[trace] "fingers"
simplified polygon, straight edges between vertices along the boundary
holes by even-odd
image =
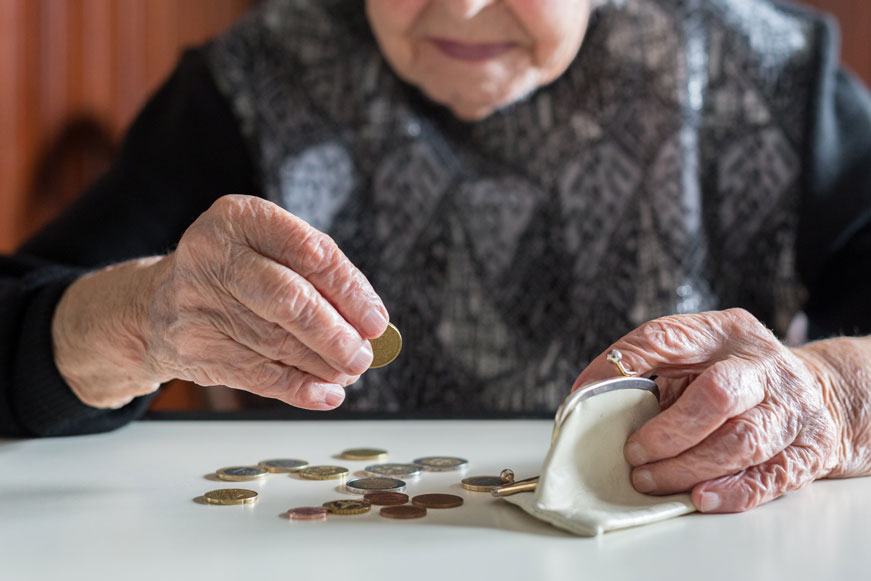
[[[699,483],[739,472],[767,461],[783,450],[798,436],[799,423],[778,417],[775,411],[765,406],[758,406],[735,418],[729,420],[698,445],[673,458],[647,464],[633,470],[632,478],[635,488],[641,492],[660,495],[689,490]]]
[[[386,328],[388,320],[386,308],[366,278],[345,256],[330,237],[314,229],[310,225],[270,202],[261,199],[242,196],[227,196],[223,203],[231,207],[224,211],[238,213],[241,226],[239,230],[247,244],[257,252],[287,267],[309,282],[363,338],[374,338],[380,336]],[[241,211],[235,206],[242,206]]]
[[[701,512],[726,513],[744,511],[774,499],[789,491],[801,488],[814,480],[819,464],[818,453],[810,447],[798,446],[790,446],[766,462],[738,473],[700,484],[692,490],[691,497],[694,504]]]
[[[294,271],[270,259],[249,250],[241,250],[235,258],[223,282],[229,294],[262,319],[277,324],[337,371],[347,375],[358,375],[367,370],[372,360],[371,345],[341,315],[309,281]],[[292,342],[287,342],[286,347],[293,348]]]
[[[763,372],[759,367],[738,359],[727,359],[716,363],[705,371],[686,387],[682,394],[672,405],[650,420],[628,438],[624,451],[626,459],[635,467],[667,458],[673,458],[697,445],[723,425],[728,420],[745,412],[763,401],[766,379]]]
[[[623,354],[623,361],[626,366],[644,376],[653,374],[665,377],[675,377],[702,372],[710,365],[729,356],[759,348],[759,336],[771,335],[752,315],[742,309],[732,309],[724,311],[715,311],[692,315],[668,316],[645,323],[619,340],[591,362],[575,381],[572,391],[589,382],[615,377],[616,367],[605,358],[612,349],[617,349]]]
[[[358,376],[349,376],[335,369],[295,337],[279,326],[273,323],[266,322],[240,304],[234,302],[223,316],[213,317],[213,324],[226,335],[267,359],[295,367],[325,382],[346,386],[357,380]]]
[[[323,381],[294,367],[267,359],[229,338],[208,342],[208,352],[190,354],[198,363],[191,367],[193,373],[188,376],[181,374],[179,376],[201,385],[222,385],[251,392],[266,397],[274,398],[299,408],[315,410],[330,410],[341,404],[344,399],[344,391],[340,385]]]

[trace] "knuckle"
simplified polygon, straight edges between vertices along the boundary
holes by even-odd
[[[313,288],[297,284],[277,285],[271,302],[280,313],[279,318],[296,327],[307,329],[313,327],[318,315],[319,305]]]
[[[727,423],[727,429],[721,439],[721,446],[723,454],[727,457],[736,459],[740,457],[747,458],[755,458],[761,449],[761,445],[765,437],[759,425],[753,422],[743,418],[734,418]]]
[[[641,341],[646,345],[664,354],[679,352],[682,347],[688,344],[691,340],[689,332],[677,316],[669,316],[653,320],[643,324],[638,330],[638,335]]]
[[[340,327],[330,331],[325,340],[326,352],[332,355],[337,359],[344,361],[348,358],[346,354],[355,355],[362,345],[362,341],[353,339],[343,328]],[[346,361],[350,365],[351,361]],[[359,342],[360,346],[355,345]]]
[[[299,243],[297,250],[301,257],[301,263],[305,271],[301,274],[306,277],[325,273],[336,269],[340,263],[341,253],[333,239],[327,235],[310,227]]]
[[[709,381],[705,384],[701,394],[705,403],[712,409],[724,413],[728,413],[735,409],[740,398],[737,390],[741,388],[729,377],[728,371],[721,366],[716,365],[710,369],[710,374]]]
[[[742,512],[758,506],[764,502],[767,492],[763,479],[759,478],[754,475],[742,478],[736,492],[732,497],[730,509],[735,512]]]
[[[249,372],[250,380],[255,388],[269,392],[280,386],[285,385],[285,368],[277,363],[271,362],[263,362],[258,364]]]

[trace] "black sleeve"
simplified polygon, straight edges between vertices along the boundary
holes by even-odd
[[[848,72],[839,69],[836,27],[830,22],[823,22],[819,28],[822,47],[816,96],[809,123],[811,140],[807,151],[806,197],[803,201],[797,249],[799,270],[810,294],[804,309],[809,321],[809,338],[814,339],[837,335],[863,335],[871,333],[871,96],[866,88]]]
[[[200,51],[186,52],[176,71],[143,110],[131,128],[116,162],[109,171],[63,214],[11,256],[0,257],[0,434],[19,436],[69,435],[111,430],[143,414],[151,398],[144,396],[117,410],[95,409],[80,402],[62,379],[54,363],[50,330],[55,307],[67,286],[85,271],[132,258],[165,253],[172,249],[188,225],[217,198],[230,193],[260,194],[252,164],[229,104],[219,92]]]

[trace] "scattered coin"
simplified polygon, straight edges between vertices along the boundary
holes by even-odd
[[[345,450],[339,455],[342,459],[355,461],[372,460],[385,460],[388,454],[386,450],[375,448],[358,448]]]
[[[427,512],[426,508],[410,505],[403,505],[399,506],[387,506],[380,509],[380,515],[383,517],[395,519],[409,519],[420,518],[426,516]]]
[[[367,466],[364,470],[368,473],[375,476],[385,476],[399,478],[409,478],[417,476],[421,473],[421,467],[415,464],[397,463],[384,463]]]
[[[466,478],[461,481],[462,487],[468,490],[478,492],[488,492],[505,484],[499,476],[475,476]]]
[[[406,487],[406,483],[402,480],[391,478],[378,477],[374,478],[365,478],[353,480],[347,483],[344,487],[350,492],[356,494],[365,494],[371,492],[403,492]]]
[[[415,459],[414,463],[420,466],[425,470],[430,471],[443,471],[462,470],[468,467],[468,460],[456,457],[446,457],[434,456],[432,457],[426,457]]]
[[[218,478],[229,481],[249,481],[259,479],[265,477],[268,473],[265,468],[257,466],[235,466],[222,468],[216,471]]]
[[[398,330],[392,323],[388,323],[387,329],[381,336],[375,339],[371,339],[370,342],[373,352],[373,359],[369,369],[379,368],[389,364],[397,357],[401,350],[402,344],[401,334]]]
[[[300,469],[308,466],[308,462],[304,460],[294,459],[271,459],[259,462],[258,465],[264,468],[271,473],[277,473],[294,472]]]
[[[409,496],[406,494],[394,492],[373,492],[364,495],[363,500],[373,505],[386,506],[392,506],[406,504],[409,500]]]
[[[322,506],[327,509],[330,513],[344,515],[350,515],[361,514],[367,512],[371,509],[371,504],[367,502],[358,500],[335,500],[333,501],[325,502]]]
[[[236,505],[256,502],[258,496],[257,492],[245,489],[220,489],[207,492],[203,495],[208,503],[222,505]]]
[[[412,504],[416,507],[441,509],[458,507],[463,505],[463,498],[455,495],[445,494],[423,494],[412,497]]]
[[[318,466],[310,466],[302,469],[296,472],[301,478],[313,480],[345,479],[349,474],[349,469],[338,466],[320,465]]]
[[[329,511],[323,507],[297,507],[288,510],[288,517],[293,520],[322,520],[326,518]]]

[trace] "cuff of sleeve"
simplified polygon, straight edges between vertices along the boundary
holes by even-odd
[[[34,436],[55,436],[93,433],[114,429],[144,414],[150,400],[148,396],[137,398],[127,405],[119,409],[101,409],[92,407],[81,402],[64,380],[55,364],[51,331],[54,312],[64,292],[83,272],[77,270],[53,268],[39,272],[38,290],[31,294],[22,321],[20,339],[12,377],[13,405],[21,425]]]

